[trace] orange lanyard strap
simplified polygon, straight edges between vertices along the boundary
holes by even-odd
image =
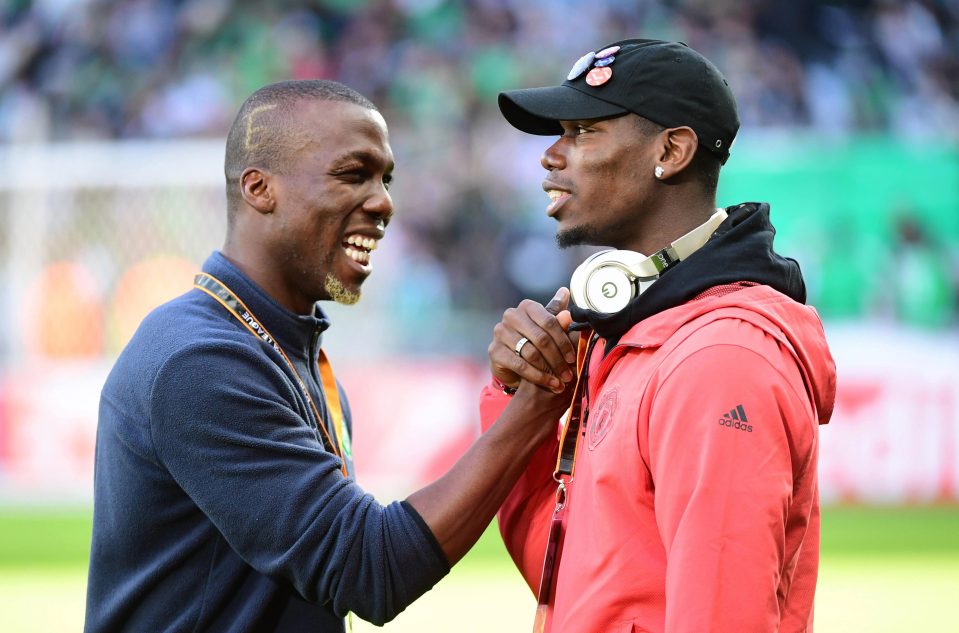
[[[345,423],[339,396],[339,392],[330,363],[324,351],[321,348],[318,363],[324,392],[332,421],[334,433],[338,442],[339,454],[344,457],[347,464],[352,464],[352,449],[349,431]]]
[[[583,418],[582,411],[582,402],[585,391],[588,387],[586,373],[586,366],[596,340],[591,329],[587,329],[581,332],[577,352],[577,381],[564,428],[557,457],[554,479],[559,482],[564,475],[572,479],[574,470],[576,453]]]
[[[583,418],[582,403],[588,381],[586,368],[596,339],[593,335],[592,329],[586,328],[581,332],[577,351],[577,381],[561,439],[553,478],[557,482],[556,503],[549,527],[547,543],[537,596],[537,607],[534,619],[533,633],[546,633],[549,620],[549,606],[552,600],[552,589],[556,572],[562,552],[561,546],[564,539],[564,517],[567,504],[567,483],[573,480],[576,452]]]
[[[262,324],[236,295],[224,284],[208,273],[200,273],[195,276],[194,287],[206,293],[222,305],[254,335],[268,344],[279,354],[293,373],[302,392],[314,413],[320,434],[319,438],[327,451],[331,452],[341,459],[341,471],[345,477],[350,477],[352,469],[352,453],[349,433],[344,421],[338,390],[331,366],[324,352],[321,350],[318,364],[324,395],[333,425],[336,442],[331,438],[317,407],[307,387],[289,358],[282,348]]]

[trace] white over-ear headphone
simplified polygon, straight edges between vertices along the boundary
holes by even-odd
[[[571,299],[578,307],[608,314],[620,311],[634,298],[646,290],[665,269],[687,257],[704,245],[727,216],[725,209],[718,208],[706,222],[674,241],[669,246],[649,256],[634,251],[610,249],[598,252],[585,260],[573,273],[570,285]]]

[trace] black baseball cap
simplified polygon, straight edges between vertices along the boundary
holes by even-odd
[[[725,162],[739,128],[739,119],[735,100],[725,78],[710,61],[683,43],[644,39],[628,39],[609,44],[580,57],[562,85],[500,92],[498,99],[500,110],[509,123],[521,131],[538,135],[561,135],[563,131],[558,121],[613,117],[631,112],[665,127],[688,126],[696,132],[700,144]]]

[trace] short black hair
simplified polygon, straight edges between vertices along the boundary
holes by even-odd
[[[702,186],[704,193],[710,197],[715,199],[722,161],[718,156],[707,150],[700,143],[697,147],[692,160],[687,167],[687,173]],[[647,137],[651,137],[663,131],[666,127],[636,114],[635,119],[640,133]]]
[[[290,125],[297,102],[304,100],[347,102],[372,110],[378,110],[371,101],[353,89],[341,83],[329,80],[296,80],[279,82],[262,87],[247,98],[240,108],[227,136],[224,170],[226,179],[228,211],[230,222],[239,202],[240,194],[238,184],[243,171],[248,167],[252,166],[276,173],[284,173],[291,151],[302,143],[301,133]]]

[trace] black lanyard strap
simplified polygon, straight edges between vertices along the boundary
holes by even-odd
[[[307,387],[290,359],[275,339],[237,296],[223,283],[208,273],[199,273],[195,277],[193,286],[214,298],[248,329],[252,334],[271,346],[280,356],[292,372],[300,389],[316,417],[320,440],[326,450],[341,458],[341,472],[347,477],[351,476],[352,466],[352,453],[349,432],[344,421],[337,387],[330,363],[322,349],[318,363],[326,404],[333,422],[332,437]]]

